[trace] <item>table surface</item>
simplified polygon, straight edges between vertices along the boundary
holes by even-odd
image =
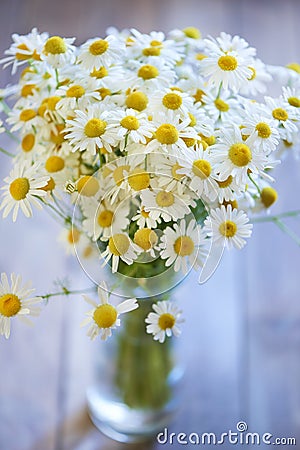
[[[250,243],[243,251],[226,254],[213,278],[201,286],[197,284],[197,276],[193,275],[177,291],[176,296],[184,309],[186,320],[180,346],[188,367],[183,394],[183,405],[169,432],[223,432],[235,429],[237,421],[246,420],[250,431],[300,439],[300,358],[299,247],[273,225],[257,225]],[[132,448],[111,441],[96,430],[88,418],[85,400],[85,390],[91,378],[93,356],[101,344],[89,342],[79,325],[86,308],[79,298],[57,298],[50,302],[32,328],[15,323],[10,341],[0,340],[1,381],[0,386],[0,450],[105,450]],[[109,1],[86,0],[82,2],[71,0],[0,0],[0,52],[9,46],[12,32],[26,33],[34,26],[51,33],[78,37],[82,41],[93,35],[103,35],[107,26],[112,24],[120,28],[133,27],[146,31],[196,25],[206,34],[216,35],[222,30],[242,35],[259,49],[258,53],[265,62],[282,65],[300,59],[299,34],[300,2],[291,0],[247,1],[220,0],[206,1],[153,0]],[[74,261],[65,257],[57,244],[58,228],[43,214],[30,221],[22,218],[15,226],[8,220],[0,222],[0,271],[22,273],[25,278],[32,279],[39,292],[44,293],[53,289],[51,281],[69,274],[73,287],[83,287],[87,283]],[[290,154],[284,165],[277,170],[280,198],[274,212],[298,208],[299,165]],[[8,162],[1,157],[1,179],[9,169]],[[2,85],[8,81],[8,71],[1,74]],[[299,230],[299,220],[290,221],[291,226]],[[144,443],[132,449],[148,449]],[[178,448],[166,444],[164,448]],[[149,448],[160,448],[153,443]]]

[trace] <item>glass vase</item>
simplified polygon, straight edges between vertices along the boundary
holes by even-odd
[[[183,368],[179,361],[176,345],[176,339],[168,339],[162,344],[153,340],[153,336],[146,333],[145,318],[152,309],[152,304],[161,298],[139,298],[140,307],[136,310],[123,316],[122,325],[107,342],[100,343],[99,350],[95,357],[94,383],[87,389],[87,398],[90,417],[98,429],[108,436],[121,442],[140,442],[154,437],[169,424],[179,406],[180,381],[183,374]]]

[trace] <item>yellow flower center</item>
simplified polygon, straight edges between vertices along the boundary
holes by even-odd
[[[23,151],[26,152],[30,152],[34,146],[35,142],[35,138],[34,134],[30,133],[30,134],[25,135],[22,140],[21,146]]]
[[[134,116],[130,115],[125,117],[120,121],[121,126],[129,130],[137,130],[139,127],[139,120]]]
[[[68,97],[73,97],[78,98],[82,97],[85,93],[85,89],[82,86],[78,85],[73,85],[67,90],[66,95]]]
[[[179,174],[178,175],[177,170],[182,168],[182,166],[180,166],[177,162],[172,166],[171,170],[172,176],[175,180],[180,181],[184,176],[184,174]]]
[[[123,165],[116,168],[113,173],[113,177],[115,182],[117,186],[120,186],[122,182],[123,182],[125,178],[124,175],[124,171],[128,172],[130,168],[130,166],[128,165]]]
[[[36,85],[34,84],[26,84],[28,85],[24,85],[21,90],[21,96],[24,97],[30,96],[33,95],[35,88],[36,90]]]
[[[67,237],[68,242],[71,244],[77,243],[79,241],[80,237],[80,233],[77,229],[73,228],[74,229],[69,230]]]
[[[291,63],[286,66],[286,67],[290,69],[295,71],[296,72],[300,74],[300,64],[296,63]]]
[[[108,227],[112,224],[114,215],[115,214],[111,211],[109,210],[105,210],[101,212],[100,213],[98,217],[98,222],[99,226],[103,228]]]
[[[211,166],[209,162],[203,159],[199,159],[195,161],[194,160],[192,170],[195,175],[203,180],[207,179],[210,176],[211,172]]]
[[[194,127],[197,123],[197,121],[195,117],[192,113],[188,113],[189,117],[191,121],[190,120],[189,126]]]
[[[242,143],[236,143],[231,146],[228,154],[229,158],[234,165],[238,167],[242,167],[246,166],[250,162],[252,158],[252,154],[250,149],[246,144]]]
[[[108,304],[105,304],[98,306],[95,310],[93,314],[93,318],[95,322],[98,326],[100,328],[108,328],[112,327],[115,323],[117,319],[117,312],[115,308],[112,305]]]
[[[222,188],[226,188],[231,185],[231,184],[233,180],[233,178],[230,174],[229,176],[226,180],[222,181],[217,181],[219,187]]]
[[[158,47],[147,47],[149,48],[144,48],[142,52],[144,56],[159,56],[161,51],[162,50]]]
[[[196,143],[196,139],[192,138],[187,138],[183,137],[182,139],[185,143],[187,147],[193,147]]]
[[[194,100],[195,98],[195,103],[199,102],[202,103],[202,98],[204,94],[205,96],[205,92],[203,90],[199,89],[198,88],[193,96]]]
[[[128,182],[131,188],[135,190],[135,191],[139,191],[148,188],[150,184],[150,177],[149,173],[137,168],[138,169],[134,169],[129,175],[128,178]]]
[[[107,88],[101,87],[103,88],[98,89],[97,91],[98,91],[100,95],[102,100],[106,97],[111,95],[111,90]]]
[[[201,61],[207,57],[208,56],[202,53],[197,53],[195,56],[195,58],[197,61]]]
[[[6,317],[11,317],[15,315],[20,311],[21,307],[21,302],[19,298],[15,295],[11,293],[10,294],[6,294],[0,297],[0,314]]]
[[[153,247],[157,243],[158,239],[156,233],[152,230],[148,228],[144,228],[136,231],[134,235],[134,242],[145,251],[146,251]]]
[[[261,194],[261,200],[263,204],[266,208],[268,208],[277,200],[278,196],[277,192],[274,188],[270,187],[266,187],[262,189]]]
[[[248,78],[249,81],[251,81],[255,79],[256,77],[256,70],[252,67],[249,66],[248,68],[250,69],[251,73],[251,74]]]
[[[142,111],[146,108],[148,103],[148,99],[146,95],[142,92],[136,91],[137,92],[133,92],[126,97],[126,102],[125,102],[127,107],[130,108],[134,109],[138,111]]]
[[[187,27],[183,29],[184,34],[188,37],[194,39],[199,39],[201,38],[201,34],[199,29],[195,27]]]
[[[267,123],[261,122],[257,124],[255,128],[258,133],[258,136],[261,138],[266,139],[270,137],[271,133],[271,129]]]
[[[174,204],[175,200],[175,198],[172,192],[162,191],[160,191],[156,196],[156,202],[158,206],[163,207],[168,207]]]
[[[195,246],[193,241],[190,237],[186,236],[182,236],[178,238],[177,238],[174,244],[174,250],[177,255],[184,257],[182,256],[187,256],[192,254]]]
[[[229,110],[229,106],[226,102],[219,98],[215,100],[214,103],[217,109],[222,112],[227,112]]]
[[[47,55],[48,53],[52,54],[61,54],[66,52],[67,48],[64,39],[58,36],[53,36],[47,40],[44,47],[44,51]]]
[[[237,66],[238,66],[238,62],[236,58],[232,56],[228,55],[224,56],[221,56],[218,60],[218,64],[222,71],[232,71],[236,70]]]
[[[286,110],[282,108],[277,108],[272,111],[272,113],[273,117],[278,120],[281,121],[286,121],[288,118],[288,114]]]
[[[149,216],[149,212],[145,211],[143,207],[141,210],[141,214],[144,218],[148,218]]]
[[[130,244],[130,242],[128,236],[124,234],[119,233],[114,235],[110,237],[108,246],[110,251],[113,255],[119,256],[123,255],[128,251]]]
[[[65,127],[65,125],[63,124],[57,124],[55,127],[57,131],[57,133],[54,133],[52,130],[50,133],[50,141],[57,145],[61,145],[64,141],[64,135],[63,131]]]
[[[64,159],[58,156],[54,155],[48,158],[45,164],[45,166],[46,170],[50,173],[53,173],[58,172],[64,169],[65,165]]]
[[[223,205],[224,205],[227,210],[227,208],[230,204],[232,208],[233,209],[238,209],[238,204],[237,200],[230,200],[228,201],[224,200],[222,204]]]
[[[140,68],[138,71],[138,76],[144,79],[144,80],[148,80],[154,78],[155,78],[159,75],[159,71],[158,70],[155,66],[151,65],[145,65],[141,67]]]
[[[98,192],[99,188],[99,183],[97,179],[95,177],[86,175],[80,178],[77,183],[77,190],[80,194],[81,195],[88,197],[92,197],[93,196]]]
[[[95,41],[89,46],[89,51],[92,55],[96,56],[101,55],[106,52],[109,46],[109,43],[105,40],[100,39]]]
[[[231,238],[235,235],[237,230],[237,226],[234,222],[230,221],[226,221],[222,223],[221,223],[219,227],[219,231],[221,234],[222,235],[227,238]]]
[[[16,178],[10,185],[9,189],[11,196],[15,199],[13,200],[19,201],[25,199],[27,194],[28,194],[30,188],[30,184],[28,179],[26,178]]]
[[[152,40],[150,43],[150,45],[154,47],[161,46],[162,46],[162,42],[157,40]]]
[[[214,143],[215,145],[216,140],[215,136],[211,135],[212,136],[204,136],[204,135],[200,133],[201,134],[199,134],[202,140],[209,146],[213,145]]]
[[[36,117],[36,111],[32,109],[23,109],[25,110],[21,111],[19,118],[21,121],[26,122],[30,120],[31,120]]]
[[[294,97],[289,97],[288,100],[288,102],[291,106],[299,108],[300,106],[300,98]]]
[[[55,182],[53,178],[51,177],[50,177],[46,185],[40,188],[38,189],[40,189],[47,192],[50,191],[54,190],[55,186]]]
[[[172,314],[168,313],[164,313],[160,315],[158,322],[159,327],[163,330],[172,329],[176,322],[176,320],[174,316]]]
[[[88,121],[85,126],[84,131],[87,137],[92,138],[94,138],[99,137],[105,133],[106,127],[106,122],[101,120],[102,119],[94,118]]]
[[[162,144],[166,144],[169,145],[173,144],[178,141],[179,136],[178,129],[177,131],[176,127],[170,124],[163,124],[156,130],[155,135],[156,139]]]
[[[108,70],[103,66],[98,69],[94,69],[90,74],[90,76],[95,78],[100,79],[108,75]]]
[[[168,93],[163,97],[162,102],[165,107],[172,110],[177,110],[182,104],[182,100],[181,96],[175,93]]]
[[[26,60],[30,58],[30,55],[19,52],[16,52],[15,56],[17,60]],[[26,51],[27,53],[29,50],[29,48],[25,45],[27,44],[22,43],[17,46],[17,49]]]

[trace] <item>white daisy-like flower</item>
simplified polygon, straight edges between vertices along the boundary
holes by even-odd
[[[125,110],[123,109],[119,109],[115,111],[112,111],[109,115],[108,121],[112,129],[115,133],[115,137],[116,141],[119,141],[120,149],[122,152],[128,144],[132,143],[137,143],[146,144],[147,138],[151,138],[155,129],[152,122],[147,119],[147,115],[143,112],[140,112],[130,108]]]
[[[249,59],[242,57],[236,50],[225,51],[212,41],[205,40],[206,45],[210,47],[210,52],[207,57],[202,60],[200,68],[202,74],[208,77],[208,83],[219,87],[222,82],[223,89],[231,89],[234,91],[238,91],[241,87],[251,77],[252,73],[251,69],[249,67]]]
[[[43,51],[41,55],[41,58],[46,61],[55,68],[60,68],[65,66],[69,64],[73,64],[75,60],[75,47],[73,44],[76,38],[63,38],[59,36],[53,36],[48,38],[44,45]]]
[[[266,105],[265,112],[269,113],[270,117],[277,123],[278,128],[281,138],[286,140],[289,142],[293,141],[293,135],[299,131],[295,122],[299,117],[299,112],[292,106],[281,96],[280,98],[274,99],[270,97],[265,97],[265,101]]]
[[[182,168],[178,170],[178,173],[187,175],[191,181],[188,184],[190,190],[194,192],[200,197],[203,195],[212,201],[216,200],[217,194],[217,184],[215,180],[215,175],[210,157],[210,153],[208,151],[204,151],[201,144],[195,148],[197,149],[188,149],[185,153],[183,158],[178,158],[178,161]]]
[[[37,111],[31,102],[27,101],[27,105],[21,109],[13,108],[9,114],[7,121],[11,126],[11,132],[13,132],[21,129],[23,133],[27,132],[32,132],[33,128],[38,128],[42,127],[45,123],[44,119],[38,115]]]
[[[176,88],[172,89],[168,88],[153,94],[150,98],[149,105],[149,109],[155,114],[162,111],[171,111],[181,115],[181,117],[186,117],[193,105],[193,98],[186,93]]]
[[[131,71],[132,78],[130,81],[132,85],[132,88],[137,89],[141,88],[147,92],[153,92],[153,89],[160,89],[169,87],[175,80],[175,71],[165,64],[159,61],[154,64],[143,64],[136,61],[132,61],[132,65],[136,66],[136,70],[133,74]]]
[[[154,133],[153,139],[148,143],[145,149],[146,152],[159,151],[161,150],[167,153],[175,155],[181,154],[186,151],[187,145],[184,139],[194,139],[196,141],[199,136],[194,128],[190,126],[191,121],[190,117],[181,120],[179,115],[174,114],[174,112],[169,111],[166,113],[159,113],[154,119],[153,123],[156,127]]]
[[[277,124],[275,120],[264,116],[257,113],[250,113],[251,109],[246,111],[245,117],[243,123],[242,134],[250,137],[249,141],[252,141],[258,150],[265,153],[265,154],[269,154],[276,149],[278,145],[280,140],[280,136]]]
[[[37,316],[41,310],[35,305],[43,300],[41,297],[37,297],[31,296],[36,289],[31,289],[31,284],[30,282],[23,286],[22,285],[22,279],[20,275],[11,274],[11,282],[10,284],[6,273],[1,273],[0,292],[0,334],[3,335],[8,339],[10,335],[10,322],[13,317],[17,317],[27,324],[31,324],[30,320],[26,316]]]
[[[48,37],[48,33],[42,33],[40,34],[36,28],[33,28],[31,32],[27,35],[19,35],[15,33],[12,35],[13,43],[8,50],[4,52],[8,56],[0,60],[0,64],[4,64],[4,68],[12,64],[12,74],[14,74],[19,66],[28,62],[29,60],[40,61],[40,55],[43,49],[45,43]]]
[[[239,115],[240,105],[236,97],[235,98],[229,90],[222,90],[218,96],[217,89],[213,88],[214,89],[209,90],[203,95],[204,111],[207,112],[208,116],[215,121],[219,120],[220,123],[233,121],[236,122],[236,119]]]
[[[180,270],[187,275],[189,268],[193,267],[196,271],[202,266],[207,254],[205,250],[205,243],[204,243],[206,236],[202,230],[200,224],[199,226],[193,218],[187,225],[185,218],[178,223],[174,223],[173,228],[168,227],[164,230],[160,245],[161,251],[161,258],[166,260],[165,266],[168,267],[174,263],[174,269],[176,273]]]
[[[136,298],[131,298],[126,300],[115,306],[109,303],[109,299],[108,290],[106,285],[103,281],[98,288],[98,295],[100,302],[98,303],[85,294],[83,297],[86,302],[93,306],[93,309],[85,314],[89,317],[82,322],[81,326],[90,325],[87,334],[93,341],[101,333],[101,340],[105,340],[112,335],[112,330],[120,326],[121,324],[119,317],[122,314],[130,312],[138,308],[139,306]]]
[[[165,341],[166,337],[170,337],[173,335],[179,337],[181,333],[181,329],[177,325],[185,321],[181,317],[183,312],[175,305],[169,301],[160,301],[153,305],[152,307],[155,312],[150,312],[145,320],[146,324],[148,324],[146,327],[146,332],[153,335],[153,339],[162,343]]]
[[[151,163],[151,170],[155,173],[158,186],[168,191],[177,190],[180,196],[184,191],[186,183],[185,176],[183,173],[179,173],[178,170],[184,167],[179,163],[177,158],[167,155],[159,153],[154,152],[149,155],[149,159]]]
[[[248,67],[249,67],[252,73],[250,77],[248,78],[248,82],[243,85],[240,89],[240,94],[247,96],[253,96],[266,91],[266,84],[272,82],[272,76],[268,73],[266,65],[262,61],[258,59],[253,59]]]
[[[211,210],[209,215],[205,220],[205,225],[204,229],[208,236],[212,238],[213,242],[212,244],[223,245],[229,248],[233,246],[239,249],[243,248],[246,243],[245,238],[249,238],[252,233],[252,229],[253,225],[248,223],[249,219],[245,213],[236,209],[232,209],[231,205],[227,205],[227,209],[223,204],[219,209]]]
[[[131,241],[130,237],[125,233],[116,233],[109,237],[106,249],[101,255],[104,260],[104,264],[107,264],[112,258],[112,271],[113,273],[117,272],[120,259],[126,263],[127,265],[131,265],[141,252],[141,248]],[[101,240],[106,240],[106,238],[102,238]]]
[[[160,188],[153,188],[152,190],[148,189],[141,190],[141,201],[144,206],[145,211],[149,212],[150,217],[157,221],[161,219],[166,222],[173,220],[177,220],[183,217],[190,212],[190,207],[195,206],[195,203],[193,199],[190,195],[184,194],[179,195],[176,190],[168,191]]]
[[[127,216],[129,215],[129,206],[128,202],[124,201],[120,203],[118,202],[112,202],[106,201],[99,203],[97,199],[91,198],[93,199],[88,199],[84,202],[81,202],[81,207],[86,218],[83,221],[83,228],[91,238],[95,241],[101,236],[108,238],[113,234],[126,230],[129,224],[129,220]]]
[[[131,218],[132,221],[136,221],[139,228],[143,228],[145,227],[153,229],[157,228],[157,224],[161,222],[161,220],[159,217],[156,221],[151,217],[150,216],[150,212],[146,211],[144,206],[141,205],[138,209],[136,214]]]
[[[103,106],[97,105],[91,105],[86,111],[78,110],[75,111],[76,115],[74,119],[66,121],[67,125],[65,138],[69,140],[74,152],[77,150],[83,151],[87,151],[93,155],[97,153],[97,148],[105,148],[108,152],[112,152],[112,147],[115,143],[115,133],[111,131],[111,126],[108,125],[105,119],[105,110]]]
[[[65,251],[66,255],[75,255],[79,253],[84,247],[90,243],[90,241],[85,234],[74,226],[70,227],[66,227],[59,233],[58,237],[58,241],[63,247]]]
[[[300,116],[299,118],[300,112],[300,84],[297,85],[284,87],[283,88],[283,97],[286,102],[295,109],[296,113],[298,113],[298,120],[300,120]]]
[[[228,175],[230,176],[225,180],[221,180],[217,178],[216,177],[217,187],[217,198],[219,203],[234,201],[238,196],[240,196],[245,188],[245,186],[241,186],[237,183],[235,177],[234,179],[232,175]]]
[[[58,111],[65,117],[72,115],[74,111],[79,109],[84,110],[94,101],[99,101],[101,98],[99,92],[96,92],[95,87],[90,82],[90,86],[87,81],[79,84],[76,82],[66,86],[61,86],[56,92],[57,95],[61,97],[56,106],[56,110]]]
[[[4,179],[7,185],[0,189],[4,190],[2,204],[1,202],[0,210],[3,210],[3,218],[7,217],[9,213],[13,210],[13,221],[16,221],[19,209],[20,208],[26,217],[32,217],[32,209],[31,205],[33,205],[40,209],[41,209],[41,204],[38,200],[47,195],[47,194],[42,188],[48,184],[49,176],[39,171],[40,163],[37,163],[30,165],[25,161],[15,165],[9,176]]]
[[[90,39],[81,46],[78,52],[78,62],[86,69],[91,72],[95,69],[99,69],[102,65],[105,67],[118,62],[123,56],[125,49],[125,45],[118,39],[114,36],[110,35],[105,38],[106,39],[96,38]]]
[[[238,52],[241,57],[246,58],[253,58],[256,54],[256,50],[254,47],[250,47],[247,41],[243,38],[237,35],[233,36],[222,31],[219,36],[215,39],[205,40],[206,47],[212,52],[216,52],[217,48],[221,50],[225,53],[229,52],[234,51]]]
[[[222,129],[218,138],[217,143],[210,147],[210,160],[215,166],[215,171],[219,176],[220,180],[226,180],[231,175],[236,178],[236,182],[241,186],[246,184],[248,180],[249,169],[253,173],[262,175],[264,171],[270,162],[266,156],[255,149],[253,143],[249,138],[244,141],[239,127],[234,126]]]

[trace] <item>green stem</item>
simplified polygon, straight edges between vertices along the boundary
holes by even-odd
[[[295,211],[290,211],[285,213],[281,213],[281,214],[263,217],[252,218],[251,221],[253,223],[276,222],[274,221],[287,217],[296,217],[300,215],[300,210],[293,210]]]
[[[5,132],[8,136],[19,144],[20,144],[20,141],[10,130],[5,127],[4,126]]]
[[[16,155],[11,153],[4,149],[0,147],[0,152],[1,152],[10,157],[14,158]]]
[[[255,182],[250,173],[248,173],[248,176],[251,181],[255,186],[257,189],[259,194],[261,195],[261,191],[257,183]]]
[[[6,112],[4,113],[8,115],[9,114],[11,110],[9,106],[7,104],[2,98],[0,101],[0,102],[3,106],[3,111]]]
[[[300,246],[300,238],[284,223],[279,219],[274,219],[274,223],[284,232],[295,241],[296,244]]]
[[[93,287],[80,290],[70,290],[64,287],[63,286],[62,291],[43,295],[38,296],[40,297],[47,300],[52,297],[59,296],[63,296],[76,295],[83,294],[89,292],[96,292],[96,287]]]

